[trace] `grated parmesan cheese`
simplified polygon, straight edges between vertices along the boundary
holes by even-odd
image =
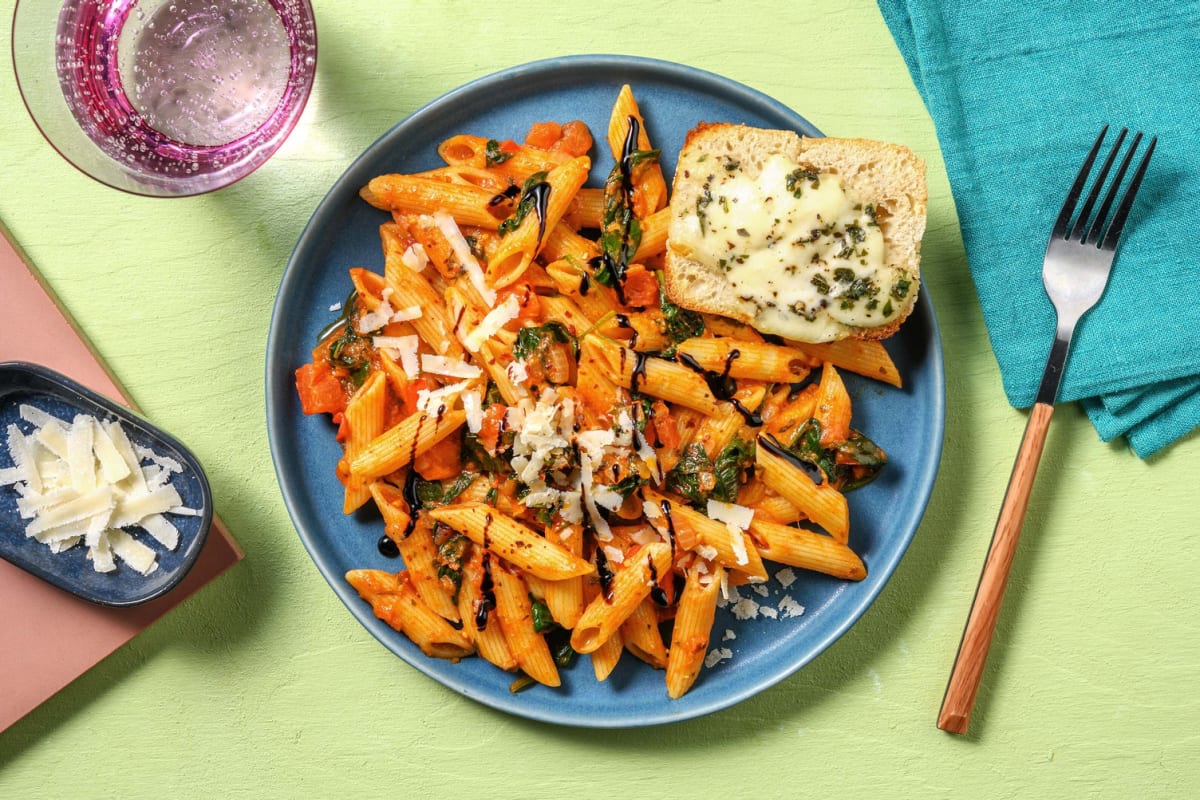
[[[778,603],[779,610],[784,619],[801,616],[805,611],[805,607],[792,598],[791,596],[785,595]]]
[[[732,658],[733,654],[729,648],[716,648],[707,653],[704,660],[704,664],[706,668],[711,668],[721,662]]]
[[[420,372],[420,363],[418,355],[419,338],[416,334],[403,336],[374,336],[372,342],[375,347],[385,351],[394,359],[399,360],[406,375],[410,379],[418,377]]]
[[[488,285],[483,271],[473,254],[468,243],[454,220],[449,214],[439,211],[433,215],[434,220],[450,245],[456,257],[463,266],[471,283],[478,292],[489,308],[495,307],[497,298],[496,292]]]
[[[476,378],[482,375],[482,370],[478,367],[461,360],[433,354],[420,354],[421,371],[450,377],[469,378]]]
[[[140,529],[167,551],[177,549],[181,534],[165,514],[199,515],[202,511],[185,507],[177,490],[171,484],[171,475],[184,471],[177,461],[144,448],[134,448],[118,420],[101,421],[89,414],[78,414],[68,423],[27,404],[19,407],[20,418],[34,428],[27,434],[14,422],[7,427],[7,449],[14,466],[0,470],[0,484],[12,486],[18,495],[17,510],[25,525],[25,535],[47,546],[54,553],[64,552],[82,543],[96,572],[116,571],[118,559],[144,576],[158,569],[157,551],[125,529]]]
[[[509,295],[504,302],[490,310],[475,328],[464,336],[460,337],[460,341],[467,350],[473,353],[477,353],[485,341],[497,333],[509,322],[520,315],[520,305],[516,295]]]
[[[467,390],[461,396],[461,400],[466,417],[467,426],[471,433],[478,434],[481,430],[485,415],[482,406],[482,396],[478,390]]]
[[[400,258],[401,262],[407,267],[415,272],[421,273],[425,269],[429,262],[426,252],[420,243],[413,243],[404,252]]]

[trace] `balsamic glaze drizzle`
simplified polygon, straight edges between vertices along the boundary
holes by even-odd
[[[607,603],[613,603],[613,583],[615,575],[608,565],[607,559],[602,548],[598,546],[595,553],[595,558],[597,573],[602,595]]]
[[[486,630],[490,611],[496,608],[496,600],[490,562],[490,552],[485,550],[481,560],[482,572],[480,587],[481,596],[476,604],[474,620],[476,628],[480,631]]]
[[[417,491],[419,477],[415,470],[410,469],[406,477],[402,490],[402,496],[409,507],[409,520],[402,537],[406,538],[414,531],[421,504]],[[382,541],[380,544],[382,549]]]
[[[623,313],[615,314],[615,320],[618,328],[633,331],[633,335],[629,339],[628,347],[632,349],[636,348],[636,344],[638,339],[638,332],[631,322],[629,316]]]
[[[399,557],[400,553],[398,546],[389,536],[385,535],[377,541],[377,548],[381,555],[389,559]]]
[[[516,184],[511,185],[502,192],[495,195],[489,200],[489,206],[496,206],[506,201],[510,201],[518,196],[521,190]]]
[[[636,396],[639,390],[639,383],[645,376],[646,365],[648,356],[644,353],[634,351],[635,363],[631,376],[630,389],[632,394]]]
[[[649,568],[651,581],[653,586],[650,592],[651,599],[659,606],[664,607],[669,605],[668,597],[660,583],[660,579],[652,559],[647,556],[647,564]]]
[[[758,444],[771,453],[785,460],[802,471],[812,479],[817,485],[821,485],[825,480],[821,470],[815,465],[801,459],[786,449],[782,445],[774,436],[760,435],[758,439]]]
[[[729,375],[733,360],[740,356],[740,351],[733,349],[727,355],[723,372],[719,373],[704,369],[694,358],[681,352],[676,356],[678,361],[700,375],[705,381],[709,389],[717,400],[731,403],[737,411],[741,414],[747,425],[758,427],[763,424],[761,417],[744,406],[735,396],[738,388],[736,381]]]
[[[538,230],[537,243],[541,243],[545,237],[549,198],[551,191],[551,186],[546,180],[535,184],[527,190],[527,195],[532,198],[532,204],[538,220]]]

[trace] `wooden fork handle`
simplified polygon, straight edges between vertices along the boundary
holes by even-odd
[[[1033,406],[1013,469],[973,602],[939,714],[937,728],[960,735],[966,733],[995,628],[1035,477],[1054,409],[1052,404],[1040,402]]]

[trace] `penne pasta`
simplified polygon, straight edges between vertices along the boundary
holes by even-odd
[[[474,648],[466,637],[425,605],[412,585],[407,572],[395,574],[374,570],[354,570],[346,574],[346,579],[371,606],[376,616],[411,639],[427,656],[454,660],[474,654]]]
[[[498,288],[510,285],[522,276],[543,246],[547,231],[553,231],[566,212],[572,199],[587,178],[591,162],[585,157],[578,157],[556,167],[548,173],[543,181],[526,188],[520,203],[533,206],[513,231],[502,236],[500,244],[487,265],[487,277],[491,286]]]
[[[902,387],[901,375],[880,340],[846,339],[827,343],[788,342],[789,345],[808,354],[816,360],[828,362],[854,373],[878,380],[898,388]]]
[[[761,582],[768,580],[768,576],[760,554],[749,535],[725,523],[715,520],[683,503],[646,488],[642,494],[647,501],[662,509],[676,531],[676,540],[679,546],[687,550],[692,550],[707,560],[714,561],[730,569],[745,573],[752,581]]]
[[[353,460],[371,441],[382,433],[386,424],[387,380],[382,370],[371,374],[356,394],[350,399],[345,412],[345,421],[348,431],[345,450],[346,460]],[[351,474],[347,478],[344,497],[343,514],[351,514],[372,497],[371,489],[367,480],[358,475]]]
[[[429,512],[431,517],[466,535],[476,544],[489,550],[516,566],[546,580],[559,580],[591,574],[595,567],[561,546],[553,543],[498,510],[481,503],[470,503],[443,507]]]
[[[722,338],[697,338],[687,339],[677,346],[677,356],[690,358],[700,368],[736,379],[750,379],[771,383],[796,383],[807,378],[813,366],[820,366],[818,362],[799,349],[784,346]]]
[[[547,607],[555,621],[564,628],[573,630],[583,612],[583,577],[577,576],[559,580],[547,581],[544,597]],[[585,533],[581,524],[561,526],[554,534],[562,546],[577,557],[582,557]]]
[[[496,231],[500,222],[489,210],[494,193],[473,185],[452,183],[431,178],[406,175],[383,175],[373,179],[359,191],[363,199],[373,206],[385,211],[418,214],[448,213],[459,225],[471,225]]]
[[[861,580],[866,577],[866,570],[860,558],[847,546],[828,536],[806,529],[781,525],[763,520],[756,520],[751,523],[750,531],[758,542],[758,550],[764,557],[776,562],[819,572],[848,580]]]
[[[458,613],[451,595],[439,579],[435,565],[435,546],[432,539],[431,527],[422,520],[415,520],[405,509],[408,503],[403,499],[402,492],[390,484],[378,480],[370,483],[370,493],[384,518],[386,535],[396,544],[415,589],[425,603],[434,611],[447,619],[458,621]]]
[[[668,544],[659,543],[647,545],[628,558],[612,579],[610,594],[603,591],[588,604],[571,636],[571,646],[577,653],[592,653],[616,632],[648,595],[660,577],[668,575],[671,565],[671,549]]]
[[[511,571],[503,564],[497,563],[492,566],[491,572],[494,580],[496,600],[496,612],[504,632],[509,648],[521,669],[533,679],[547,686],[559,686],[561,682],[555,662],[543,637],[533,629],[532,607],[527,586],[520,576]]]
[[[849,517],[848,506],[845,496],[827,484],[818,485],[799,467],[786,458],[777,443],[760,438],[756,452],[756,468],[762,481],[782,498],[828,532],[837,541],[842,544],[847,543],[849,532]]]
[[[379,477],[393,472],[409,464],[416,458],[453,433],[465,422],[465,412],[440,410],[433,413],[420,412],[407,418],[398,425],[382,433],[368,444],[357,457],[350,462],[350,474],[365,479]]]
[[[624,85],[619,92],[610,116],[607,138],[614,160],[620,161],[626,153],[651,151],[651,146],[642,115],[629,85]],[[663,207],[667,199],[667,187],[657,158],[645,158],[631,165],[631,195],[636,216],[643,219]]]
[[[708,648],[724,569],[719,565],[698,562],[687,574],[686,581],[679,603],[671,639],[666,676],[668,696],[676,700],[689,690],[699,675]]]
[[[647,597],[638,605],[630,616],[620,627],[621,640],[625,648],[637,658],[657,669],[665,669],[667,665],[667,652],[658,623],[658,615],[654,601]]]
[[[603,340],[597,337],[589,337],[582,346],[595,348],[594,352],[605,361],[612,373],[612,379],[619,385],[630,389],[635,393],[640,392],[711,415],[720,413],[721,407],[702,377],[686,367],[674,362],[659,358],[646,356],[608,340]]]
[[[383,270],[348,269],[352,295],[295,375],[303,412],[328,414],[344,451],[332,469],[345,488],[342,512],[357,513],[372,500],[387,536],[404,566],[400,571],[352,570],[345,577],[377,616],[433,657],[455,659],[475,654],[504,671],[523,671],[512,691],[536,682],[552,688],[565,679],[550,652],[568,637],[574,651],[588,655],[596,680],[607,680],[627,650],[639,661],[664,670],[668,698],[679,698],[700,680],[723,587],[768,581],[772,562],[859,581],[867,572],[852,549],[847,492],[871,481],[887,455],[850,424],[854,397],[841,380],[847,370],[900,386],[899,372],[881,343],[857,341],[812,345],[767,337],[737,320],[690,312],[665,297],[660,269],[672,218],[666,182],[632,87],[624,86],[609,111],[604,187],[588,186],[592,133],[580,122],[538,122],[522,143],[465,132],[440,142],[437,162],[417,174],[376,176],[359,191],[364,201],[391,214],[378,228]]]
[[[518,665],[518,661],[510,649],[501,624],[495,622],[496,598],[489,554],[481,548],[473,548],[471,555],[464,565],[458,600],[458,611],[462,622],[464,634],[473,642],[480,656],[505,671],[514,670]]]

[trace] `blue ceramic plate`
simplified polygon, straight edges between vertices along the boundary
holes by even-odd
[[[533,719],[590,727],[628,727],[684,720],[728,707],[780,681],[814,658],[846,631],[877,596],[904,553],[920,521],[932,487],[941,450],[944,415],[943,370],[936,320],[925,295],[900,333],[887,344],[907,383],[903,391],[847,376],[856,401],[854,423],[888,452],[892,461],[878,480],[850,496],[853,545],[868,566],[869,578],[854,584],[805,573],[787,592],[808,610],[798,618],[739,621],[720,610],[715,627],[714,646],[729,647],[733,657],[703,671],[693,690],[677,701],[667,700],[662,674],[627,655],[607,682],[596,683],[586,657],[564,670],[562,688],[535,687],[514,695],[508,689],[514,677],[477,658],[455,663],[426,659],[412,643],[376,618],[342,577],[351,568],[397,569],[399,564],[380,555],[375,546],[384,528],[375,513],[341,515],[342,489],[333,472],[341,451],[327,416],[306,417],[300,412],[292,372],[309,359],[319,331],[336,316],[329,307],[342,301],[350,289],[347,269],[362,265],[383,272],[378,226],[388,217],[357,198],[358,189],[379,173],[419,171],[439,166],[436,144],[457,132],[521,141],[533,121],[583,119],[594,133],[605,131],[610,110],[621,84],[631,84],[669,179],[687,130],[702,121],[730,121],[820,135],[808,121],[769,97],[722,77],[675,64],[626,56],[582,56],[528,63],[470,83],[416,111],[371,146],[332,187],[303,232],[285,272],[274,309],[266,363],[267,410],[271,448],[284,499],[301,538],[320,571],[357,620],[400,658],[448,687],[495,708]],[[600,185],[610,166],[608,156],[593,154],[592,185]],[[754,598],[773,606],[781,596],[781,587],[772,580],[770,598]],[[737,638],[720,642],[726,629]]]
[[[184,469],[170,478],[186,507],[201,510],[200,515],[168,515],[180,533],[179,545],[170,552],[144,534],[137,536],[158,553],[158,568],[146,577],[117,560],[117,570],[107,573],[96,573],[83,545],[55,554],[45,545],[24,535],[26,521],[21,519],[17,507],[18,496],[13,486],[0,486],[0,557],[73,594],[102,605],[118,607],[134,606],[163,596],[181,582],[198,558],[210,528],[213,510],[210,486],[199,462],[180,442],[121,406],[47,367],[19,362],[0,363],[0,435],[6,442],[8,425],[15,424],[27,435],[34,427],[20,418],[19,406],[27,404],[69,423],[77,413],[87,413],[103,421],[118,418],[131,442],[177,461]],[[0,448],[0,468],[14,466],[6,446]]]

